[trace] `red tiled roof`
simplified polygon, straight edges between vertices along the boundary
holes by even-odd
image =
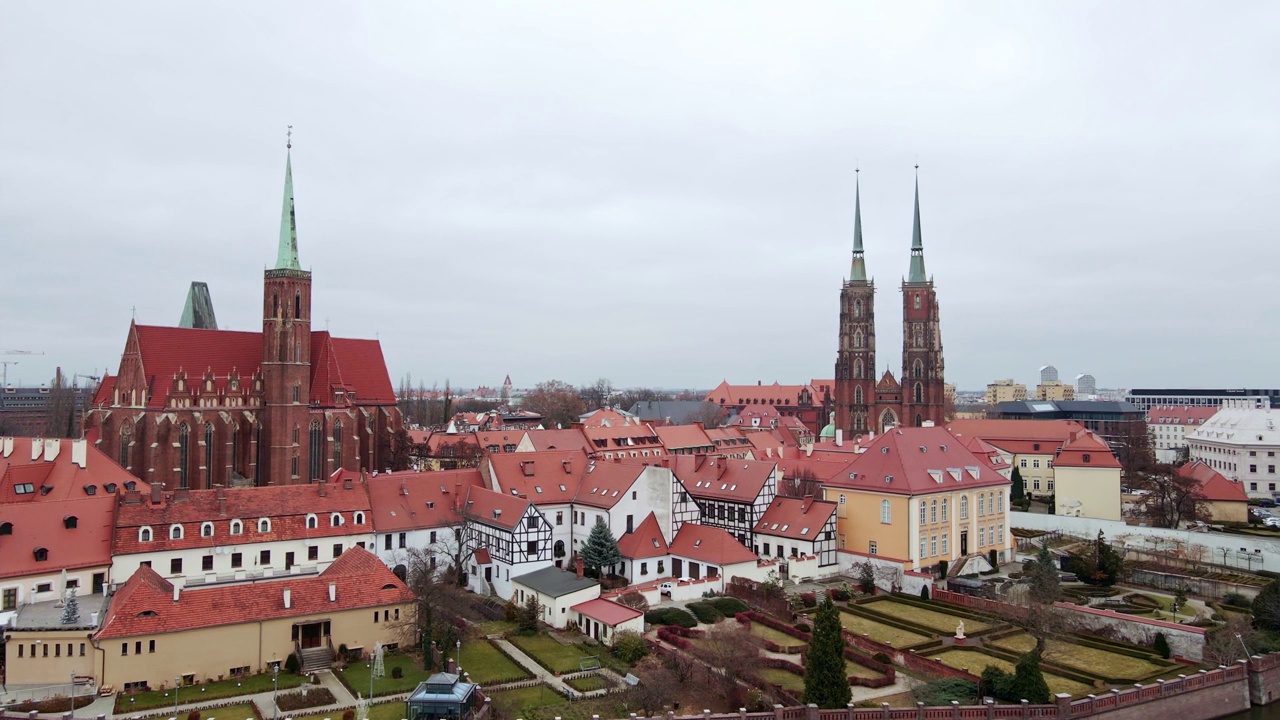
[[[134,487],[144,492],[150,489],[147,483],[136,478],[87,441],[4,437],[0,441],[0,503],[67,500],[94,496],[110,495],[105,486],[114,485],[115,493],[124,493],[126,483],[134,483]],[[33,484],[34,493],[20,495],[14,492],[15,484]],[[84,454],[83,467],[74,461],[80,449]],[[32,459],[33,450],[37,453],[36,459]]]
[[[917,495],[957,489],[1008,485],[1010,481],[999,474],[983,459],[964,447],[963,439],[940,427],[909,427],[892,430],[869,441],[866,452],[856,456],[846,470],[856,476],[852,479],[847,475],[833,477],[828,484],[834,487],[907,495]]]
[[[124,554],[298,539],[333,537],[372,532],[371,507],[366,484],[354,481],[348,491],[342,483],[325,482],[299,486],[270,486],[186,491],[187,499],[180,499],[182,491],[165,492],[161,503],[153,504],[149,496],[143,495],[139,503],[120,502],[117,513],[114,552]],[[139,530],[143,525],[152,527],[153,541],[139,542]],[[168,539],[171,524],[183,524],[182,539]],[[213,522],[213,536],[201,538],[201,524],[206,521]],[[242,535],[231,535],[231,521],[238,519],[243,522]],[[259,518],[270,519],[270,531],[258,532]],[[307,514],[317,514],[316,528],[306,528]],[[342,524],[336,527],[331,524],[332,513],[342,514]],[[365,513],[364,524],[354,523],[356,511]]]
[[[646,467],[637,464],[604,460],[594,462],[588,466],[579,486],[576,502],[595,507],[607,509],[613,507],[621,500],[625,498],[626,494],[644,471]]]
[[[638,418],[629,414],[624,414],[612,408],[601,408],[585,415],[581,420],[583,428],[615,427],[639,424]]]
[[[622,452],[634,450],[661,448],[661,444],[657,433],[650,423],[612,427],[588,427],[581,430],[590,442],[589,449],[592,453],[612,452]]]
[[[528,436],[536,451],[589,449],[591,444],[581,429],[572,428],[570,429],[554,429],[532,430],[527,432]]]
[[[1103,440],[1092,432],[1085,430],[1080,430],[1073,435],[1054,458],[1054,467],[1091,467],[1119,469],[1121,465],[1111,450]]]
[[[508,429],[506,430],[484,431],[476,433],[476,440],[480,447],[491,453],[495,452],[499,453],[507,452],[504,448],[509,445],[519,445],[526,435],[526,431],[517,429]],[[490,449],[494,447],[499,448],[495,451]]]
[[[672,425],[670,426],[661,426],[654,428],[662,444],[669,452],[675,449],[700,448],[715,447],[701,425]]]
[[[1147,424],[1197,426],[1203,424],[1222,408],[1217,407],[1195,406],[1151,406],[1147,412]]]
[[[444,452],[445,445],[473,448],[477,452],[481,449],[475,433],[471,432],[454,433],[432,432],[427,441],[428,452],[431,457],[448,457]]]
[[[686,522],[680,528],[670,546],[670,554],[706,563],[722,566],[757,560],[757,556],[739,542],[731,535],[723,529]]]
[[[490,455],[487,460],[492,476],[493,485],[504,495],[510,495],[513,491],[530,499],[536,504],[570,503],[578,493],[579,486],[589,462],[587,454],[581,450],[561,451],[522,453],[509,453]]]
[[[0,524],[11,523],[11,535],[0,535],[0,579],[38,574],[52,574],[62,570],[111,565],[111,543],[115,500],[111,494],[66,500],[19,503],[0,503]],[[38,547],[47,550],[47,560],[36,561],[35,551]],[[70,517],[76,517],[76,527],[67,529],[65,520]]]
[[[639,611],[604,598],[596,598],[578,604],[571,607],[572,610],[612,627],[644,615]]]
[[[704,400],[725,406],[758,405],[769,405],[781,407],[794,407],[800,405],[801,394],[807,392],[812,404],[821,404],[822,396],[809,385],[782,385],[775,381],[770,385],[731,385],[724,381],[718,386],[709,392]]]
[[[668,555],[668,546],[663,532],[654,513],[650,512],[645,518],[631,533],[627,533],[617,540],[617,544],[622,557],[630,559],[643,559]]]
[[[754,529],[758,533],[810,541],[818,539],[822,530],[835,512],[837,507],[836,503],[818,500],[812,498],[776,497],[763,514]]]
[[[217,390],[225,390],[223,385],[233,370],[244,380],[260,371],[263,351],[263,333],[138,325],[134,325],[150,393],[147,406],[154,409],[166,407],[173,377],[181,370],[186,373],[189,381],[200,380],[208,370],[218,379]],[[353,392],[358,405],[391,405],[397,402],[378,340],[335,338],[325,331],[312,331],[312,374],[311,403],[325,407],[333,406],[332,388],[338,387]],[[110,389],[105,382],[95,397],[95,405],[110,404]]]
[[[374,529],[381,533],[449,526],[461,522],[457,508],[471,487],[482,487],[484,481],[478,468],[432,472],[397,472],[381,474],[368,479],[368,490],[372,513]]]
[[[1201,491],[1207,501],[1243,502],[1247,503],[1249,498],[1242,483],[1232,481],[1216,470],[1199,460],[1196,460],[1178,467],[1175,471],[1178,476],[1193,479],[1199,484]]]
[[[372,607],[378,607],[413,602],[414,595],[387,566],[366,550],[357,547],[350,549],[318,576],[292,578],[254,583],[183,590],[175,603],[173,599],[173,586],[148,566],[140,566],[113,597],[102,625],[96,636],[100,640],[175,632]],[[283,592],[287,589],[291,592],[290,608],[284,608]],[[329,601],[330,584],[336,586],[335,601]]]
[[[474,551],[473,556],[477,564],[481,566],[491,564],[492,561],[491,556],[487,548],[478,548]]]
[[[1008,452],[1023,454],[1036,453],[1051,454],[1062,444],[1069,440],[1072,433],[1084,429],[1084,425],[1072,420],[966,419],[958,419],[948,424],[947,429],[959,436],[980,438],[991,444]],[[1037,450],[1033,447],[1035,443],[1041,443],[1041,449]]]
[[[669,456],[669,463],[661,463],[669,468],[691,496],[701,499],[749,502],[758,497],[777,466],[777,462],[726,458],[722,456],[681,456]]]
[[[785,478],[796,478],[803,474],[810,473],[821,483],[826,483],[842,475],[846,477],[848,473],[847,469],[853,459],[852,455],[835,460],[829,460],[803,456],[779,459],[778,464]]]
[[[477,522],[484,524],[509,530],[514,530],[532,502],[528,499],[495,492],[483,487],[472,487],[468,493],[465,512]]]

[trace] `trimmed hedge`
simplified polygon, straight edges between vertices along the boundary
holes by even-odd
[[[735,597],[725,596],[710,599],[706,601],[712,605],[725,617],[731,617],[739,613],[750,610],[750,606],[743,601]]]
[[[702,623],[707,624],[713,624],[724,619],[724,615],[711,603],[706,601],[690,602],[685,608],[690,612]]]
[[[697,619],[687,611],[674,607],[652,609],[643,616],[646,623],[653,625],[675,625],[687,628],[695,627],[698,623]]]

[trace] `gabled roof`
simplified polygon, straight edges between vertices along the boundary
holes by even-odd
[[[878,392],[893,393],[897,393],[901,391],[901,386],[890,370],[886,370],[877,383],[874,389]]]
[[[555,429],[529,430],[527,434],[536,451],[589,449],[591,444],[581,429],[573,428],[569,429]]]
[[[832,477],[829,485],[834,487],[910,496],[968,488],[1006,486],[1010,483],[982,458],[975,455],[964,446],[963,439],[940,427],[909,427],[892,430],[869,441],[866,451],[855,458],[847,468],[850,475]]]
[[[785,497],[776,497],[763,514],[754,529],[755,533],[800,540],[813,541],[818,539],[824,527],[837,510],[837,503],[813,499],[812,495],[803,498]]]
[[[1070,467],[1086,467],[1119,469],[1121,465],[1109,447],[1100,437],[1088,430],[1075,431],[1054,459],[1055,468]]]
[[[644,615],[635,609],[604,598],[596,598],[572,606],[572,610],[612,627]]]
[[[798,457],[783,458],[777,461],[784,478],[797,478],[803,475],[811,474],[820,482],[825,484],[842,475],[847,476],[849,466],[853,458],[852,454],[836,460],[832,460],[802,455]]]
[[[1174,425],[1193,426],[1202,424],[1211,418],[1221,408],[1214,406],[1151,406],[1147,411],[1147,421],[1149,425]]]
[[[650,512],[631,533],[627,533],[617,540],[617,544],[622,557],[635,560],[668,555],[668,547],[664,535],[654,513]]]
[[[670,452],[674,449],[703,448],[714,448],[714,445],[701,425],[673,425],[669,426],[660,426],[655,428],[662,445]]]
[[[631,449],[661,447],[657,433],[649,423],[638,425],[629,425],[614,427],[589,427],[583,428],[583,433],[590,442],[589,449],[593,452],[626,451]]]
[[[464,512],[469,517],[480,523],[509,530],[514,530],[526,513],[532,503],[528,499],[495,492],[483,487],[470,487]]]
[[[512,581],[520,584],[541,594],[556,598],[593,587],[599,588],[599,582],[590,578],[577,576],[576,572],[563,570],[557,567],[551,566],[512,578]]]
[[[144,492],[149,490],[149,485],[133,476],[90,443],[83,440],[0,437],[0,503],[68,500],[123,493],[128,485]],[[33,493],[15,493],[15,485],[33,484]]]
[[[607,509],[613,507],[624,498],[645,470],[645,465],[604,460],[595,461],[588,465],[580,483],[575,502],[595,507]]]
[[[727,565],[758,560],[757,556],[739,542],[731,535],[723,529],[687,522],[680,528],[670,546],[670,554],[676,556],[723,567]]]
[[[459,505],[471,487],[482,487],[484,482],[479,469],[429,472],[397,472],[381,474],[368,479],[368,489],[372,512],[374,530],[381,533],[450,526],[460,523]]]
[[[659,422],[669,422],[674,425],[687,425],[693,417],[705,418],[712,408],[720,410],[717,404],[704,401],[655,400],[637,402],[629,409],[630,413],[639,417],[644,421]]]
[[[54,574],[61,570],[111,565],[112,559],[112,535],[115,500],[113,495],[66,500],[23,503],[0,503],[0,525],[10,524],[10,534],[0,536],[0,579],[39,574]],[[37,561],[35,551],[40,548],[47,550],[46,561]],[[75,527],[67,528],[68,519],[75,517]]]
[[[387,566],[366,550],[356,547],[348,550],[319,575],[223,586],[183,590],[175,603],[172,585],[147,565],[140,566],[112,598],[97,638],[108,639],[167,633],[372,607],[378,607],[413,602],[414,595]],[[290,591],[290,607],[285,607],[284,590]],[[330,601],[331,584],[335,600]]]
[[[578,417],[584,428],[615,427],[640,424],[638,418],[628,412],[606,407],[591,411]]]
[[[507,429],[505,430],[482,431],[476,433],[476,439],[480,447],[491,453],[508,452],[505,448],[509,446],[517,446],[525,439],[526,431],[517,429]],[[491,449],[497,447],[496,451]]]
[[[507,453],[491,455],[487,459],[497,491],[505,495],[521,495],[540,505],[570,503],[578,493],[579,487],[589,462],[587,454],[581,450],[520,453]]]
[[[1072,433],[1086,429],[1079,422],[1072,420],[992,419],[958,419],[948,424],[946,429],[963,438],[976,437],[1007,452],[1017,454],[1051,454],[1071,439]]]
[[[821,403],[822,397],[808,384],[794,385],[782,385],[777,382],[767,385],[760,383],[753,385],[730,385],[724,380],[720,385],[708,393],[704,400],[724,406],[769,405],[780,407],[793,407],[800,406],[802,397],[806,396],[810,404]]]
[[[660,459],[670,461],[660,463],[669,468],[691,496],[699,499],[729,501],[745,503],[754,501],[761,493],[777,467],[777,462],[727,458],[723,456],[696,456],[678,455]]]
[[[1195,460],[1178,467],[1175,472],[1178,476],[1193,479],[1198,483],[1205,500],[1223,502],[1240,502],[1247,503],[1249,498],[1242,483],[1234,482],[1200,460]]]

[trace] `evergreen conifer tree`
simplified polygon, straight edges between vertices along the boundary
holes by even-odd
[[[844,644],[838,612],[829,596],[825,596],[814,616],[814,624],[805,667],[805,678],[804,702],[816,704],[819,708],[830,709],[845,708],[852,698],[845,671]]]
[[[80,615],[77,596],[76,598],[76,588],[69,588],[66,600],[60,622],[65,625],[74,625],[80,621]]]
[[[1016,465],[1012,470],[1011,479],[1010,499],[1014,501],[1021,501],[1025,496],[1025,489],[1023,480],[1020,473],[1019,469]]]
[[[1032,651],[1022,656],[1015,668],[1012,685],[1015,697],[1009,698],[1009,702],[1017,702],[1024,698],[1033,704],[1048,704],[1053,699],[1040,667],[1040,652]]]
[[[615,565],[622,560],[616,540],[603,519],[598,517],[581,552],[585,567],[598,573],[604,568]]]

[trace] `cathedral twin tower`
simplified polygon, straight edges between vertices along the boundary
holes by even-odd
[[[898,426],[942,425],[944,421],[944,368],[937,299],[933,281],[925,272],[921,231],[918,177],[915,192],[914,219],[909,271],[901,287],[903,300],[903,338],[901,383],[887,370],[876,380],[874,281],[868,278],[865,265],[860,212],[860,187],[855,194],[854,246],[850,275],[841,290],[839,344],[835,368],[835,427],[847,438],[883,432]]]

